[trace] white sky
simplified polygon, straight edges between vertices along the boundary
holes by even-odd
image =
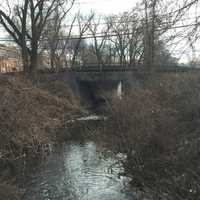
[[[83,14],[87,14],[91,11],[93,11],[98,15],[103,15],[116,14],[121,13],[125,11],[130,11],[136,4],[139,0],[75,0],[75,4],[71,12],[77,12],[79,9]],[[7,33],[0,27],[0,38],[4,38],[7,37]]]
[[[142,2],[142,0],[75,0],[75,5],[73,9],[76,10],[80,9],[80,10],[82,13],[87,14],[92,10],[93,11],[98,15],[103,15],[118,14],[126,11],[130,11],[138,2]],[[177,52],[175,51],[173,52],[174,56],[175,56],[178,58],[181,56],[180,62],[186,63],[191,57],[191,50],[186,51],[185,55],[182,58],[181,53],[183,51],[180,51],[184,49],[185,45],[183,43],[183,46],[179,45],[177,47]],[[191,23],[190,22],[191,21],[186,21],[189,23],[185,23],[187,24]],[[192,17],[190,13],[188,17]],[[183,0],[179,0],[180,3]],[[175,1],[177,0],[173,0]]]
[[[69,17],[67,21],[68,21],[70,25],[70,19],[73,13],[77,12],[79,9],[81,13],[86,14],[90,13],[92,11],[96,13],[98,15],[103,15],[118,14],[126,11],[130,11],[136,4],[137,2],[141,2],[143,0],[75,0],[75,4],[71,12],[71,16]],[[4,38],[8,36],[7,35],[5,31],[0,28],[0,38]],[[189,58],[184,57],[182,60],[182,62],[184,62]],[[12,0],[12,2],[16,1],[17,0]],[[0,0],[1,1],[6,1],[4,0]],[[187,54],[190,55],[190,53]],[[180,50],[180,45],[179,48]],[[182,0],[178,0],[180,1]]]
[[[83,13],[87,13],[91,10],[95,11],[99,14],[117,14],[121,12],[123,12],[129,10],[135,6],[137,1],[139,0],[75,0],[76,7],[79,7],[80,9]]]

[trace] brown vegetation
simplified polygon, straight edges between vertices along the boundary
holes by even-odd
[[[150,194],[154,200],[160,199],[179,200],[185,199],[190,200],[198,199],[200,195],[200,156],[200,137],[199,133],[200,123],[199,119],[200,115],[200,78],[198,75],[188,74],[186,75],[165,75],[148,83],[148,87],[141,89],[137,89],[131,92],[130,96],[124,97],[122,101],[115,99],[109,107],[110,117],[107,133],[111,139],[114,149],[126,153],[127,157],[127,162],[125,164],[127,171],[132,176],[132,184],[137,187],[144,190]]]
[[[46,143],[50,138],[54,137],[51,130],[55,130],[63,125],[65,120],[66,114],[71,114],[75,113],[75,107],[65,99],[65,100],[52,95],[47,91],[38,88],[34,86],[28,81],[21,78],[9,77],[11,78],[2,78],[0,81],[0,99],[1,103],[0,108],[0,125],[1,149],[5,150],[1,152],[3,157],[12,157],[14,158],[23,154],[24,152],[24,148],[29,148],[34,150],[36,146],[40,143]]]
[[[39,83],[39,87],[43,89],[48,91],[51,94],[55,96],[55,95],[60,98],[64,100],[67,100],[68,104],[70,104],[74,111],[75,110],[79,110],[80,106],[80,98],[75,95],[73,91],[69,88],[67,84],[61,81],[57,80],[49,82],[48,80],[43,78],[44,79],[40,79]]]
[[[36,156],[42,155],[44,151],[48,151],[49,145],[61,136],[59,130],[64,127],[65,121],[74,117],[72,116],[80,113],[80,109],[77,105],[73,105],[72,100],[76,98],[70,93],[68,94],[68,98],[61,98],[47,90],[51,90],[51,85],[55,85],[53,83],[49,84],[49,88],[43,89],[39,86],[35,86],[29,81],[21,77],[11,76],[1,76],[0,79],[0,148],[0,175],[5,181],[9,178],[13,178],[17,172],[16,169],[16,161],[25,157]],[[0,187],[14,187],[6,183],[1,185]],[[0,190],[0,197],[4,195],[4,190]],[[12,198],[5,196],[4,200]],[[14,197],[14,195],[12,199],[18,199]]]
[[[13,184],[8,183],[4,182],[5,183],[0,183],[0,196],[2,200],[20,200],[22,198],[23,192],[24,191],[20,191],[19,188],[18,188]]]

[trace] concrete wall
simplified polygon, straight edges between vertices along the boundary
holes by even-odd
[[[106,101],[110,99],[113,95],[117,96],[117,91],[120,81],[122,84],[122,92],[126,94],[125,90],[130,88],[139,87],[141,86],[143,81],[142,81],[144,77],[135,76],[131,71],[131,73],[121,72],[107,72],[102,74],[91,72],[93,73],[77,73],[71,72],[67,71],[69,72],[51,73],[46,73],[42,74],[42,77],[48,79],[49,81],[53,81],[58,80],[63,82],[67,85],[74,91],[75,95],[79,96],[82,100],[82,104],[94,111],[94,110],[98,111],[104,104],[105,106]]]

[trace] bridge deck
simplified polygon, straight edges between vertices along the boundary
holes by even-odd
[[[88,66],[75,66],[70,69],[71,71],[76,72],[129,72],[127,71],[136,72],[145,73],[149,73],[149,70],[145,70],[145,69],[143,66],[137,67],[124,66],[114,65],[105,65],[99,66],[93,65],[95,66],[90,65]],[[195,68],[182,66],[165,66],[161,67],[155,67],[153,71],[155,72],[159,72],[163,73],[168,72],[181,72],[196,71],[200,71],[200,69],[199,68]]]

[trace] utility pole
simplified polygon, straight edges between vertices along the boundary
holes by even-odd
[[[153,0],[147,1],[149,0],[144,0],[145,11],[145,15],[144,34],[144,64],[145,70],[147,70],[151,72],[153,72],[155,67],[154,57],[155,47],[155,26],[156,10],[156,6],[157,0]]]

